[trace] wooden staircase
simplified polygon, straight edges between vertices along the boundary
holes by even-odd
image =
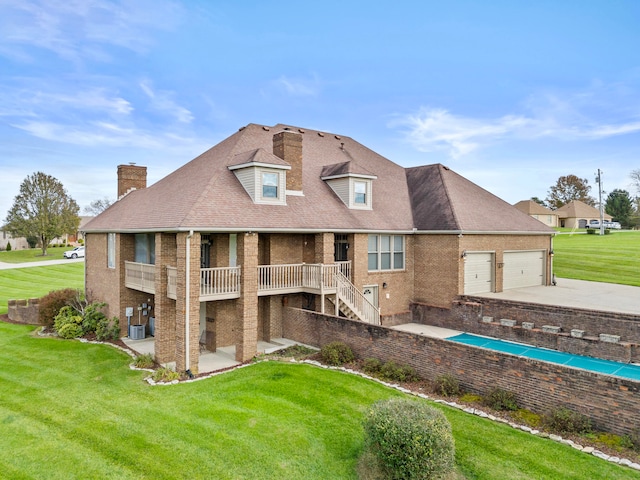
[[[376,325],[380,325],[380,313],[379,308],[373,305],[351,282],[344,274],[338,271],[335,275],[336,285],[336,301],[333,302],[336,310],[334,315],[338,316],[341,313],[348,318]]]

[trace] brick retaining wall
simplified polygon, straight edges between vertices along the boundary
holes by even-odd
[[[287,338],[319,347],[332,341],[344,341],[361,358],[375,357],[383,361],[391,360],[410,365],[425,379],[430,380],[441,374],[454,374],[466,391],[483,394],[493,387],[499,387],[515,393],[520,406],[540,413],[561,405],[588,415],[596,427],[617,434],[629,434],[640,422],[640,410],[638,400],[640,382],[622,379],[486,350],[452,342],[418,335],[294,308],[284,308],[283,335]]]
[[[558,307],[473,297],[463,297],[447,309],[416,303],[411,306],[413,322],[453,329],[570,353],[595,357],[622,362],[640,362],[640,316],[602,312]],[[598,336],[603,333],[621,336],[618,343],[602,342]],[[560,329],[558,333],[543,332],[543,326],[554,326]],[[571,330],[579,330],[583,333],[582,338],[576,338],[571,335]],[[503,319],[515,320],[515,325],[511,326],[500,324]],[[530,328],[523,328],[523,323],[528,323]],[[489,322],[483,320],[489,318],[493,319]]]
[[[28,300],[16,300],[12,299],[8,300],[8,315],[9,319],[15,322],[24,324],[39,325],[39,298],[33,298]]]

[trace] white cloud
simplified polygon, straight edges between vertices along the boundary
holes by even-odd
[[[313,74],[313,77],[309,79],[297,78],[291,78],[284,76],[282,76],[274,82],[277,88],[281,89],[289,95],[294,96],[317,96],[320,92],[321,85],[317,76]]]
[[[514,140],[530,140],[542,138],[550,138],[567,141],[586,140],[595,140],[640,132],[639,114],[635,111],[629,111],[629,90],[619,89],[626,94],[614,100],[605,100],[612,90],[599,84],[595,87],[568,95],[546,93],[530,97],[524,104],[525,113],[511,114],[495,118],[476,118],[452,113],[445,109],[422,107],[415,113],[396,118],[388,126],[403,129],[406,140],[419,151],[445,151],[454,159],[496,143]]]
[[[160,112],[167,113],[175,118],[179,123],[191,123],[194,117],[189,110],[179,105],[171,98],[172,93],[167,91],[155,91],[145,82],[141,82],[140,86],[144,93],[151,101],[152,108]]]
[[[0,6],[0,29],[3,33],[0,43],[0,53],[15,60],[27,61],[31,59],[28,48],[33,47],[48,50],[67,60],[75,61],[86,59],[105,61],[113,57],[100,46],[115,46],[140,53],[148,50],[153,44],[151,31],[174,29],[179,20],[182,7],[175,3],[165,0],[108,1],[96,0],[4,0]]]

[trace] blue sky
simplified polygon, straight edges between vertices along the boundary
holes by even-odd
[[[442,163],[512,204],[534,196],[542,198],[561,175],[574,174],[587,179],[596,198],[595,171],[603,169],[604,190],[631,189],[630,171],[640,168],[640,4],[637,0],[523,1],[344,1],[340,2],[200,1],[0,0],[0,220],[4,219],[24,177],[40,170],[59,179],[82,208],[100,197],[116,198],[116,165],[131,162],[147,166],[151,184],[249,123],[272,124],[282,123],[349,136],[403,166]]]

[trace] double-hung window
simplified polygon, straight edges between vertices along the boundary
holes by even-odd
[[[362,181],[354,181],[354,203],[357,205],[367,205],[367,183]]]
[[[403,270],[405,267],[405,246],[404,237],[399,235],[369,235],[368,240],[368,271],[385,270]]]
[[[271,199],[278,199],[278,192],[279,174],[270,172],[262,172],[262,198]]]

